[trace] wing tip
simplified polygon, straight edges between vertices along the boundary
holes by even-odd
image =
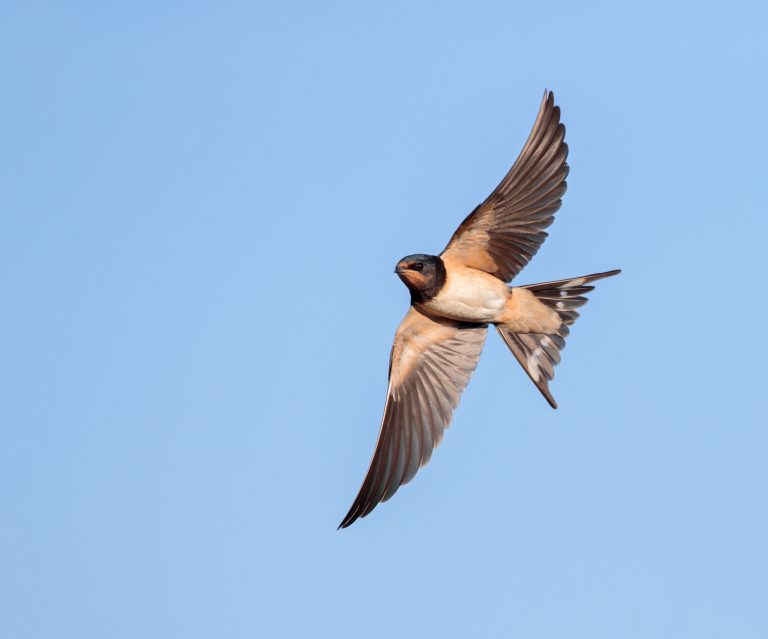
[[[345,516],[339,525],[338,524],[337,530],[345,529],[354,523],[360,516],[355,512],[356,508],[354,506]]]

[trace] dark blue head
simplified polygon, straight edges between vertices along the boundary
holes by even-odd
[[[436,296],[439,291],[445,283],[446,275],[444,263],[440,257],[422,254],[414,254],[402,258],[396,265],[395,272],[408,288],[411,294],[412,302],[424,302]]]

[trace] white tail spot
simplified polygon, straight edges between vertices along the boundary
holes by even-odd
[[[534,382],[538,382],[541,377],[539,370],[538,359],[542,355],[543,351],[542,347],[538,347],[527,357],[527,368]],[[549,339],[547,336],[543,339]]]

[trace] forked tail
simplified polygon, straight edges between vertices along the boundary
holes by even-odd
[[[554,368],[560,361],[560,351],[565,345],[565,339],[569,333],[569,327],[579,316],[577,309],[588,301],[584,295],[595,289],[588,284],[594,281],[619,274],[620,270],[611,271],[574,278],[531,285],[520,287],[528,290],[541,302],[557,312],[563,322],[556,333],[521,333],[512,331],[503,324],[496,325],[497,329],[507,345],[528,375],[553,408],[557,408],[557,404],[549,390],[548,383],[554,376]]]

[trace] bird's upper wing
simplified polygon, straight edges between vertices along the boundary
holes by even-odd
[[[477,364],[487,333],[487,325],[467,324],[444,319],[433,319],[411,307],[397,331],[391,353],[388,391],[380,432],[375,451],[366,476],[355,500],[339,527],[347,527],[357,519],[370,513],[379,502],[389,499],[399,487],[412,479],[419,467],[427,463],[449,424],[453,411]]]
[[[511,169],[494,191],[459,225],[441,257],[490,273],[507,282],[517,275],[536,253],[547,236],[544,229],[552,223],[567,187],[566,178],[569,169],[566,161],[568,149],[564,141],[565,127],[560,121],[560,109],[554,103],[554,95],[546,91],[539,112],[530,134],[520,154]]]

